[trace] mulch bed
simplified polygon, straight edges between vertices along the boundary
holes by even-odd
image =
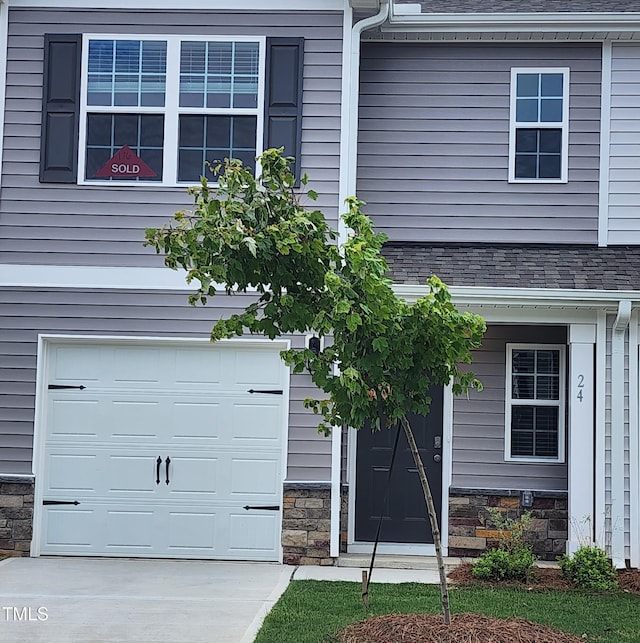
[[[373,618],[349,626],[340,631],[336,640],[340,643],[585,643],[583,638],[519,618],[498,619],[476,614],[455,614],[449,627],[443,624],[441,615],[425,614],[392,614]],[[499,581],[493,582],[479,581],[471,575],[472,564],[464,564],[448,573],[448,578],[456,585],[472,584],[481,586],[523,588],[534,591],[575,589],[573,585],[563,577],[559,568],[536,568],[534,575],[527,583],[512,581]],[[618,579],[621,590],[640,595],[640,570],[619,570]]]
[[[418,614],[393,614],[373,618],[347,627],[340,632],[337,640],[341,643],[584,643],[584,640],[576,636],[518,618],[504,619],[497,619],[477,614],[453,614],[451,624],[447,626],[443,624],[441,615]]]
[[[457,585],[466,584],[473,584],[481,586],[523,588],[535,590],[564,590],[575,589],[574,585],[562,576],[561,570],[557,568],[536,568],[533,577],[526,583],[515,581],[480,581],[472,576],[472,564],[464,564],[451,571],[448,575],[449,580]],[[618,570],[618,580],[620,589],[629,593],[640,594],[640,570]]]

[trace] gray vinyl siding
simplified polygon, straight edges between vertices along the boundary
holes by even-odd
[[[640,99],[640,45],[631,44],[613,44],[612,49],[610,129],[608,192],[608,243],[613,244],[640,243],[640,196],[637,179],[640,168],[640,111],[638,107]]]
[[[330,220],[336,221],[338,209],[339,145],[341,88],[342,14],[303,11],[298,13],[258,12],[243,13],[195,11],[103,11],[10,9],[2,197],[0,205],[0,263],[117,266],[159,266],[162,261],[150,249],[142,247],[145,227],[158,227],[177,210],[187,208],[193,203],[184,188],[140,187],[117,185],[107,187],[42,184],[38,182],[43,73],[43,37],[45,33],[78,33],[287,36],[305,38],[302,144],[302,171],[309,174],[312,187],[319,193],[318,205]]]
[[[566,344],[566,329],[562,327],[493,325],[488,327],[481,349],[474,352],[472,368],[485,387],[481,392],[473,391],[467,397],[455,397],[454,402],[452,484],[456,487],[521,490],[567,490],[567,464],[511,462],[505,462],[505,409],[506,343],[537,343]]]
[[[357,192],[378,228],[389,236],[392,241],[574,243],[597,243],[598,214],[601,46],[574,44],[449,44],[370,42],[362,44],[362,59]],[[512,67],[570,67],[569,135],[569,181],[565,184],[509,184],[508,177],[510,71]]]
[[[186,294],[177,292],[155,292],[22,289],[11,288],[0,291],[0,474],[27,474],[32,472],[33,427],[34,423],[37,341],[38,334],[90,335],[207,338],[214,320],[238,310],[248,302],[248,295],[229,297],[223,295],[215,297],[215,306],[191,307],[186,302]],[[303,407],[304,398],[314,394],[308,375],[291,375],[288,447],[288,465],[287,478],[291,480],[330,481],[331,440],[317,434],[317,418]],[[292,346],[303,347],[303,338],[292,338]]]

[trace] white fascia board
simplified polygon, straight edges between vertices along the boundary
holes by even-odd
[[[198,287],[198,282],[186,283],[186,272],[162,268],[126,267],[55,266],[47,265],[34,265],[0,264],[0,287],[51,288],[66,288],[160,290],[193,291]]]
[[[554,12],[512,13],[455,13],[399,14],[396,7],[387,30],[418,31],[437,31],[450,32],[454,31],[481,32],[491,31],[510,32],[551,32],[555,31],[572,32],[582,32],[633,31],[640,30],[640,12],[621,13],[617,12]]]
[[[57,8],[61,10],[66,9],[124,9],[151,10],[184,10],[195,9],[211,11],[266,11],[270,12],[281,11],[297,12],[302,11],[343,11],[345,6],[345,0],[306,0],[302,3],[298,0],[235,0],[231,3],[227,0],[182,0],[179,5],[173,0],[138,0],[134,2],[126,0],[11,0],[11,6],[22,8]]]
[[[601,290],[490,287],[470,286],[449,286],[454,303],[459,304],[481,305],[485,304],[498,305],[538,306],[557,307],[569,306],[573,308],[580,307],[617,307],[619,301],[624,299],[634,302],[640,302],[640,291],[623,291]],[[393,289],[398,295],[409,301],[413,301],[429,293],[429,286],[422,285],[394,284]]]

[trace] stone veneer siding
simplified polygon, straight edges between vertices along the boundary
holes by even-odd
[[[330,555],[330,544],[331,490],[330,483],[284,483],[282,535],[283,563],[291,565],[335,565],[335,560]]]
[[[526,511],[530,511],[533,518],[530,529],[527,533],[527,539],[533,546],[533,551],[540,560],[554,560],[564,552],[568,535],[568,497],[567,492],[533,491],[533,505],[529,507],[522,507],[522,491],[512,491],[451,488],[449,494],[449,541],[448,552],[449,556],[475,557],[497,544],[498,531],[491,528],[487,507],[493,507],[505,512],[508,518],[518,518]]]
[[[23,477],[5,476],[0,475],[0,555],[11,556],[28,556],[30,552],[32,534],[34,499],[34,478],[27,476]]]

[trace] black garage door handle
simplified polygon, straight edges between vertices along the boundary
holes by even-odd
[[[170,482],[169,475],[169,467],[171,460],[169,456],[168,455],[165,461],[166,469],[166,483],[168,486]]]
[[[160,483],[160,469],[162,461],[162,459],[159,455],[156,462],[156,484],[159,485]]]

